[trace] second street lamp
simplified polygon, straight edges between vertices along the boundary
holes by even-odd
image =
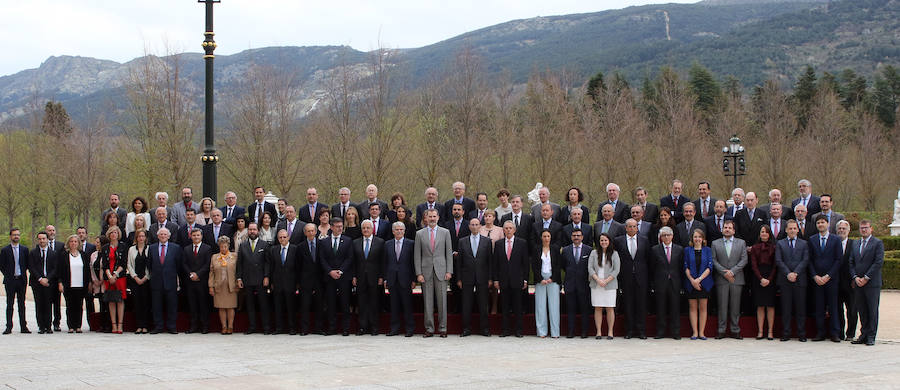
[[[741,144],[741,140],[734,134],[729,140],[729,145],[722,147],[723,157],[722,169],[726,177],[733,177],[733,185],[732,190],[738,187],[738,177],[746,175],[746,162],[744,156],[745,149]]]

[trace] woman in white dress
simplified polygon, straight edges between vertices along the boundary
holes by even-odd
[[[595,309],[595,325],[597,330],[596,339],[602,339],[602,327],[603,313],[605,308],[608,328],[607,339],[613,339],[613,332],[615,320],[615,313],[617,286],[617,278],[620,268],[620,260],[614,248],[611,237],[605,233],[600,233],[598,240],[599,246],[591,252],[588,263],[591,292],[591,302]]]

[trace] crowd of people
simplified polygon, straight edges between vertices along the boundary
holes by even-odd
[[[155,208],[140,196],[133,199],[128,211],[115,193],[100,218],[102,234],[92,240],[83,226],[60,243],[53,225],[36,234],[33,249],[20,244],[21,230],[11,229],[9,245],[0,250],[0,261],[7,297],[7,335],[12,331],[13,310],[17,308],[21,333],[28,333],[24,296],[27,284],[32,288],[38,333],[60,332],[61,296],[65,298],[68,333],[82,333],[82,313],[108,312],[104,331],[122,333],[126,305],[134,313],[135,333],[175,333],[179,304],[190,313],[190,332],[209,333],[210,308],[217,309],[222,334],[232,334],[239,302],[249,321],[246,333],[285,334],[379,334],[381,311],[390,312],[388,335],[414,335],[413,292],[419,286],[424,302],[424,337],[447,337],[447,311],[460,311],[464,337],[474,332],[490,337],[489,314],[502,314],[502,336],[523,337],[523,320],[530,284],[534,289],[534,317],[538,337],[560,338],[561,298],[567,315],[566,337],[588,338],[592,313],[596,338],[613,339],[617,307],[624,316],[625,338],[646,338],[647,301],[655,303],[657,337],[681,338],[682,299],[686,299],[692,340],[705,340],[710,298],[714,302],[718,320],[715,338],[742,338],[740,320],[742,299],[752,299],[757,315],[757,339],[773,340],[776,300],[780,299],[781,341],[806,341],[807,300],[812,302],[817,340],[873,345],[877,328],[884,244],[872,234],[871,221],[859,221],[860,239],[850,239],[851,224],[833,210],[831,194],[813,195],[809,180],[798,181],[798,197],[787,203],[778,189],[768,191],[769,204],[759,206],[756,194],[736,187],[731,194],[733,205],[712,197],[709,182],[699,182],[696,201],[682,195],[683,183],[676,179],[657,205],[649,202],[646,188],[635,188],[633,206],[622,201],[618,184],[606,185],[607,199],[598,206],[594,223],[580,188],[569,188],[562,205],[551,202],[548,187],[539,188],[535,204],[527,210],[523,197],[502,189],[496,193],[498,207],[488,208],[489,196],[482,191],[469,198],[462,182],[452,184],[453,196],[441,204],[436,188],[424,190],[424,202],[410,209],[403,194],[394,193],[388,203],[378,198],[378,187],[369,184],[362,202],[352,203],[350,189],[341,188],[335,205],[321,203],[316,188],[308,188],[305,203],[293,205],[283,198],[270,204],[262,187],[254,188],[254,201],[246,207],[238,206],[235,192],[226,192],[222,208],[209,198],[194,201],[191,188],[183,188],[180,201],[170,205],[167,193],[157,192]],[[448,293],[458,300],[460,307],[448,308]],[[480,322],[473,324],[471,314],[477,310]],[[354,314],[359,327],[349,328]]]

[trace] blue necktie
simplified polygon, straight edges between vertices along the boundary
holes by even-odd
[[[370,246],[369,241],[371,240],[368,238],[365,239],[364,254],[365,258],[368,258]]]
[[[472,244],[473,257],[476,256],[477,256],[478,244],[478,234],[474,234],[472,235],[471,246]]]
[[[316,258],[316,254],[315,241],[309,241],[309,248],[313,262],[315,262]]]
[[[826,237],[821,237],[821,245],[820,251],[824,252],[825,247],[826,243]]]
[[[281,259],[282,265],[284,265],[286,261],[286,248],[284,247],[282,247],[281,254]]]

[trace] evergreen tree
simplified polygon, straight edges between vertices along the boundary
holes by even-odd
[[[598,73],[591,77],[588,83],[586,94],[592,98],[595,102],[598,101],[603,92],[607,89],[604,80],[604,76],[602,72],[598,72]]]
[[[55,138],[62,138],[71,134],[73,130],[73,126],[70,118],[66,110],[60,102],[56,102],[48,101],[45,106],[45,110],[41,125],[42,132]]]
[[[695,62],[692,66],[689,72],[690,78],[689,83],[692,92],[696,98],[694,106],[707,115],[711,114],[716,110],[717,104],[720,100],[722,96],[722,90],[718,82],[713,76],[709,70]]]
[[[900,74],[898,74],[897,69],[889,65],[882,69],[882,73],[876,76],[874,84],[873,100],[875,111],[880,121],[888,127],[893,127],[896,121],[897,110],[900,99]]]
[[[800,128],[805,128],[807,123],[815,95],[817,90],[816,85],[817,78],[814,67],[807,65],[803,74],[798,80],[795,86],[794,94],[792,98],[795,108]]]

